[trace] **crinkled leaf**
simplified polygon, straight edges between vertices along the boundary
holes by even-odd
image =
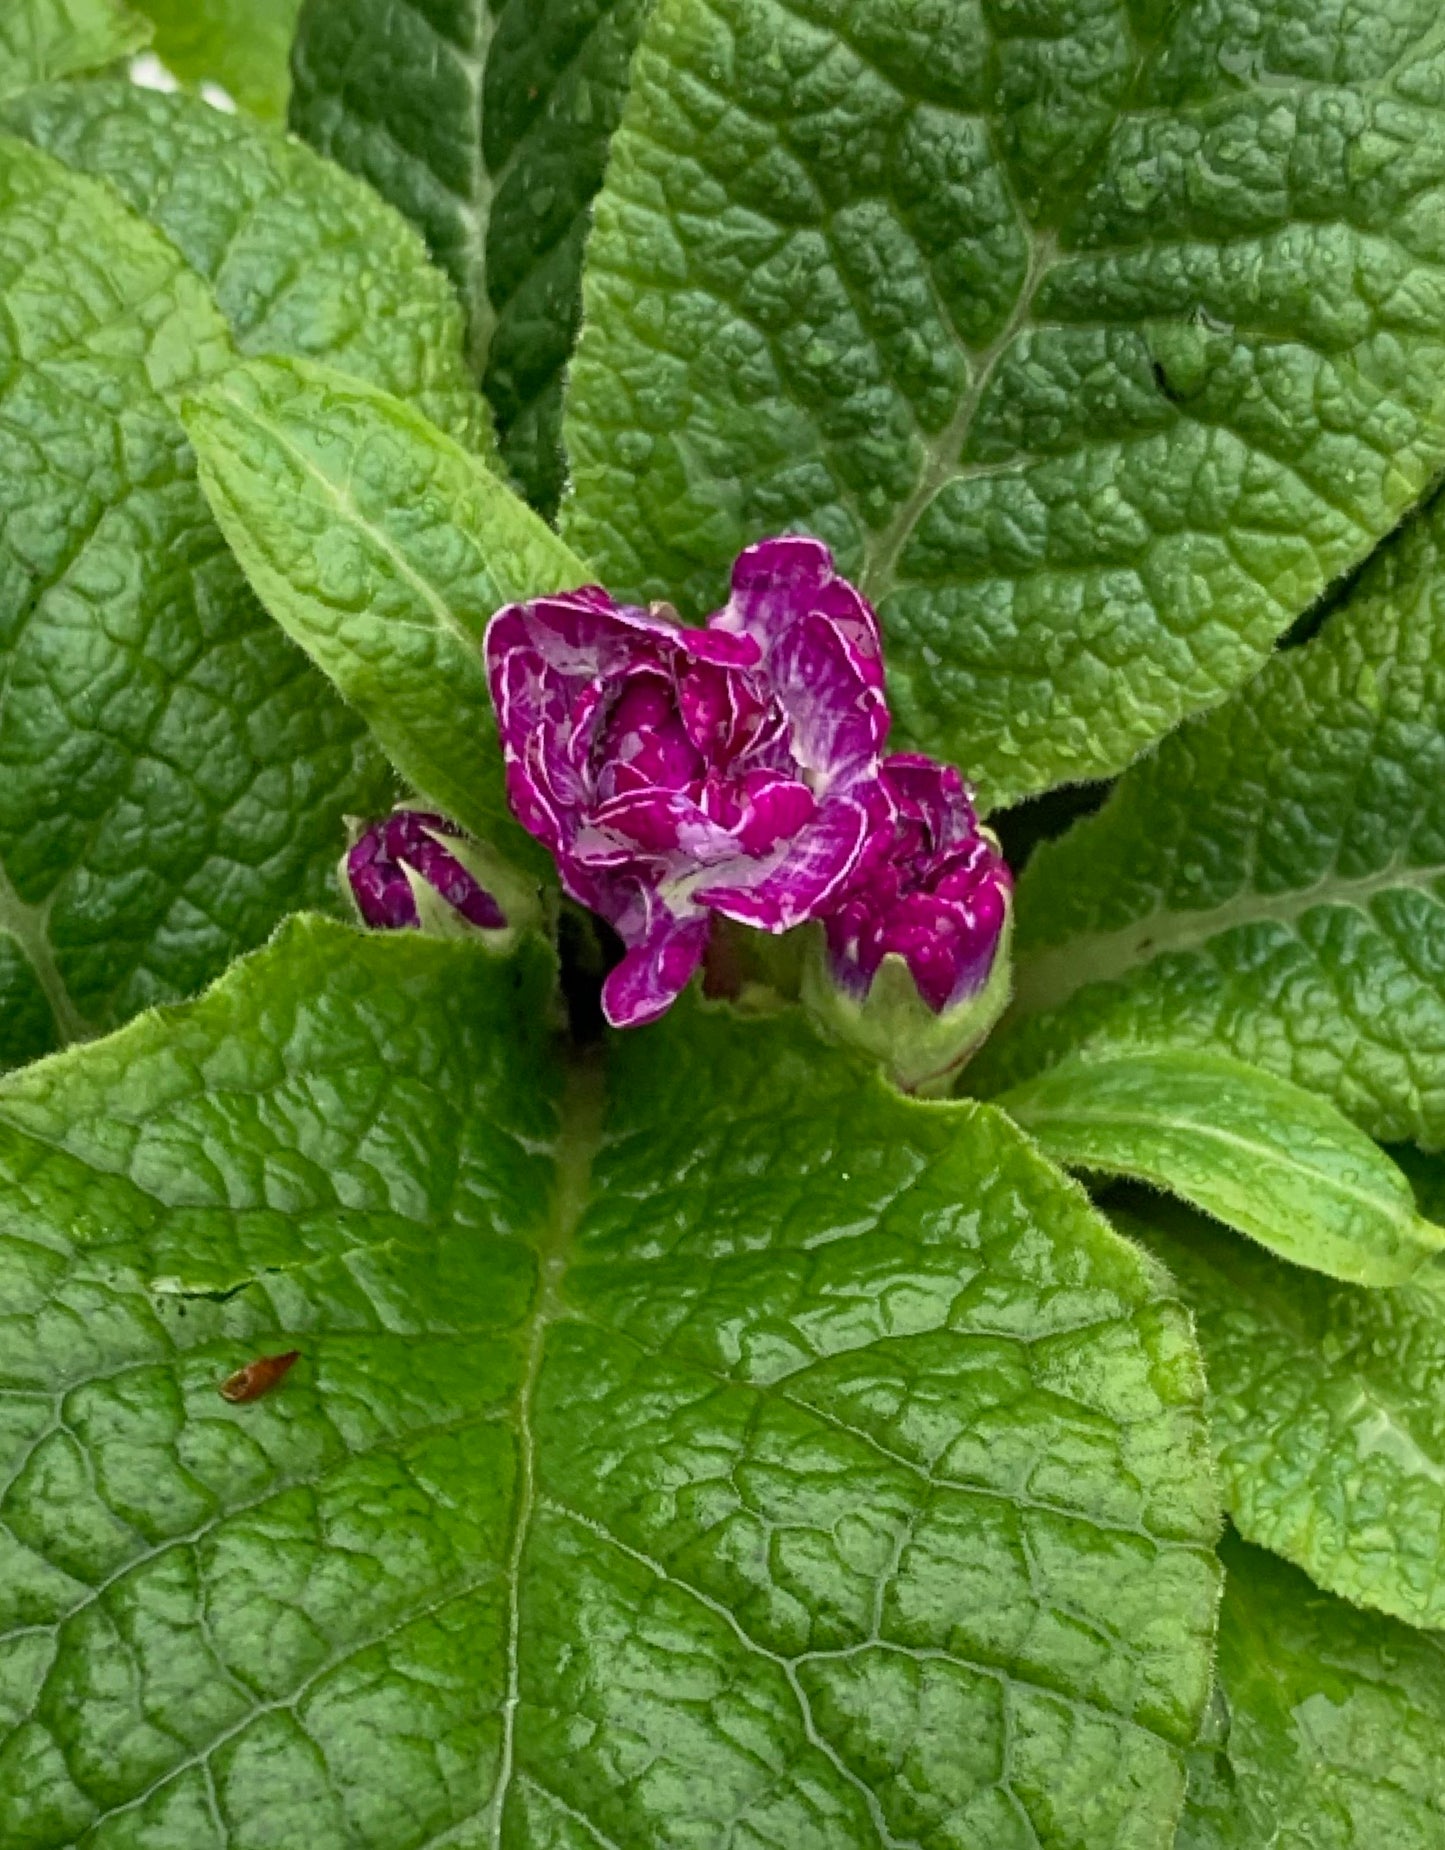
[[[1356,1603],[1373,1606],[1418,1625],[1445,1629],[1445,1310],[1445,1270],[1432,1266],[1401,1289],[1369,1290],[1338,1284],[1281,1263],[1198,1217],[1161,1205],[1140,1208],[1123,1222],[1165,1260],[1194,1312],[1209,1379],[1212,1429],[1227,1509],[1243,1534],[1302,1566],[1317,1583]]]
[[[260,361],[236,368],[187,403],[185,415],[213,511],[256,590],[280,623],[363,715],[403,776],[465,825],[535,860],[541,853],[509,818],[495,721],[480,646],[488,618],[509,601],[582,584],[590,575],[542,520],[478,462],[402,403],[348,378],[294,362]]]
[[[900,729],[912,744],[963,763],[990,804],[1119,769],[1187,714],[1215,703],[1254,673],[1291,620],[1391,528],[1445,463],[1445,53],[1435,0],[1386,0],[1321,15],[1290,0],[1240,7],[1059,0],[1018,7],[863,0],[660,0],[645,32],[588,251],[584,331],[571,379],[567,439],[574,480],[563,529],[614,586],[709,608],[741,543],[794,524],[826,537],[882,610]]]
[[[969,1075],[980,1091],[1011,1084],[1083,1043],[1172,1041],[1221,1048],[1323,1094],[1380,1139],[1445,1144],[1445,569],[1445,499],[1439,498],[1380,553],[1314,641],[1278,656],[1251,687],[1210,718],[1187,727],[1123,780],[1101,812],[1034,855],[1017,895],[1018,978],[1014,1014]]]
[[[0,817],[0,999],[6,1010],[0,1048],[10,1060],[121,1020],[148,1004],[191,991],[268,933],[286,909],[328,901],[344,813],[384,804],[391,781],[360,726],[253,601],[207,510],[171,400],[232,360],[225,325],[203,285],[164,238],[127,211],[113,192],[20,141],[0,140]],[[49,999],[48,1023],[37,1009],[36,987]]]
[[[1445,1247],[1445,1230],[1420,1217],[1410,1181],[1382,1151],[1329,1103],[1289,1083],[1226,1056],[1194,1050],[1145,1050],[1067,1059],[997,1100],[1052,1158],[1071,1167],[1132,1178],[1172,1192],[1287,1259],[1345,1281],[1378,1286],[1401,1283]]]
[[[289,90],[289,53],[300,0],[133,0],[155,25],[155,50],[176,75],[193,83],[212,82],[222,87],[241,107],[265,118],[283,119]]]
[[[1189,1796],[1174,1850],[1435,1850],[1445,1837],[1445,1767],[1438,1748],[1445,1725],[1445,1650],[1438,1639],[1359,1611],[1312,1586],[1297,1570],[1231,1537],[1221,1549],[1227,1572],[1219,1635],[1218,1687],[1209,1735],[1191,1761]]]
[[[98,69],[130,56],[148,43],[152,31],[145,18],[118,0],[7,0],[0,12],[0,98],[56,77]]]
[[[445,8],[415,0],[312,0],[302,10],[295,47],[291,125],[318,149],[365,178],[420,227],[468,308],[473,363],[495,410],[503,455],[531,499],[546,512],[555,509],[564,476],[560,442],[562,375],[578,329],[583,240],[626,89],[629,61],[649,0],[449,0]]]
[[[420,238],[372,190],[282,134],[244,118],[226,115],[194,97],[107,82],[51,85],[12,102],[0,121],[69,165],[112,182],[133,208],[159,228],[210,286],[242,353],[288,353],[326,361],[407,399],[463,443],[487,452],[492,447],[485,406],[470,377],[461,314],[447,279],[430,263]]]
[[[243,1843],[414,1850],[433,1842],[662,1846],[732,1841],[786,1850],[977,1842],[995,1850],[1165,1850],[1207,1685],[1217,1580],[1196,1358],[1183,1313],[1156,1270],[989,1107],[906,1102],[788,1018],[742,1020],[698,1008],[620,1043],[607,1075],[579,1067],[566,1085],[544,1026],[550,970],[540,950],[508,964],[477,948],[297,920],[203,1000],[16,1076],[0,1090],[3,1426],[9,1455],[0,1507],[5,1739],[0,1747],[0,1835],[9,1850],[216,1850]],[[216,1385],[251,1358],[293,1350],[301,1359],[266,1398],[231,1406]]]

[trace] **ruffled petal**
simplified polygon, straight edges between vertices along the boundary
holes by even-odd
[[[602,991],[603,1012],[614,1028],[638,1027],[658,1018],[674,1002],[701,964],[710,934],[710,921],[704,916],[681,921],[664,916],[647,938],[631,947],[605,980]]]

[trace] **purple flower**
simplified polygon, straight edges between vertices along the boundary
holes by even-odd
[[[619,606],[597,586],[507,607],[488,626],[486,656],[505,758],[509,799],[519,820],[553,852],[567,893],[613,923],[627,952],[604,986],[604,1009],[615,1026],[637,1025],[661,1014],[692,976],[704,953],[714,912],[773,933],[820,916],[838,901],[891,808],[878,777],[888,723],[877,621],[865,599],[835,572],[826,546],[799,536],[766,541],[742,553],[734,567],[730,602],[701,628],[682,628],[666,609]]]
[[[1012,878],[994,839],[980,830],[967,789],[956,770],[921,756],[900,753],[883,760],[881,776],[894,808],[894,822],[876,835],[843,900],[824,920],[832,972],[840,987],[859,1000],[866,995],[885,956],[896,954],[906,962],[919,994],[934,1013],[943,1013],[975,995],[988,980],[1009,914]]]
[[[379,929],[416,928],[422,923],[410,873],[420,878],[469,923],[485,929],[502,929],[508,923],[496,901],[436,837],[462,838],[462,831],[443,816],[410,809],[401,809],[367,827],[345,858],[345,872],[358,909],[366,925]]]

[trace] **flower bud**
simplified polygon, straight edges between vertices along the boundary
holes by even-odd
[[[455,842],[459,853],[467,853],[467,839],[456,825],[440,815],[402,807],[389,816],[365,827],[343,860],[345,878],[363,922],[374,929],[428,928],[449,933],[473,927],[485,930],[503,930],[508,922],[496,899],[445,842]]]
[[[841,902],[825,915],[804,975],[803,1000],[831,1031],[879,1058],[905,1091],[941,1092],[992,1027],[1009,999],[1012,879],[995,838],[979,826],[967,789],[955,770],[920,756],[898,754],[883,760],[880,779],[892,803],[893,817],[873,837]]]

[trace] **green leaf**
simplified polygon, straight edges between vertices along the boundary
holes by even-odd
[[[428,1843],[737,1844],[816,1850],[969,1842],[1000,1850],[1166,1850],[1182,1796],[1184,1758],[1206,1698],[1217,1581],[1196,1353],[1162,1275],[988,1107],[904,1101],[787,1016],[746,1021],[694,1005],[564,1076],[543,1024],[552,972],[539,949],[510,964],[475,948],[301,920],[197,1003],[26,1071],[0,1088],[3,1428],[0,1836],[9,1850],[218,1850],[238,1844],[419,1850]],[[215,1386],[248,1358],[292,1350],[301,1360],[265,1400],[232,1407]]]
[[[1072,1167],[1136,1179],[1170,1191],[1286,1259],[1348,1282],[1377,1286],[1400,1284],[1445,1247],[1445,1231],[1420,1217],[1409,1180],[1394,1163],[1331,1105],[1311,1093],[1226,1056],[1168,1048],[1064,1060],[1039,1077],[1005,1093],[996,1101],[1056,1160]]]
[[[1315,17],[1288,0],[1239,7],[1061,0],[1011,7],[861,1],[843,11],[817,0],[659,0],[643,38],[588,250],[584,330],[571,376],[567,438],[574,479],[563,531],[617,589],[710,609],[741,544],[794,525],[824,537],[881,608],[899,728],[907,743],[963,763],[989,804],[1120,769],[1187,714],[1214,704],[1254,674],[1288,624],[1393,527],[1445,464],[1445,285],[1436,230],[1445,178],[1445,50],[1434,0],[1395,0]]]
[[[155,25],[155,50],[176,75],[192,83],[212,82],[223,88],[240,106],[264,118],[283,119],[289,90],[289,53],[300,0],[133,0]]]
[[[196,98],[108,82],[52,85],[12,102],[0,122],[72,167],[110,181],[137,212],[157,226],[210,287],[244,354],[290,354],[327,362],[410,401],[458,440],[487,454],[493,449],[487,414],[467,367],[461,312],[446,278],[430,263],[419,236],[370,189],[275,130],[219,111]]]
[[[1380,1140],[1445,1144],[1445,507],[1439,497],[1372,561],[1313,642],[1279,655],[1252,686],[1218,713],[1185,729],[1123,780],[1101,812],[1037,852],[1020,881],[1016,904],[1018,967],[1014,1012],[968,1077],[981,1092],[1016,1082],[1081,1044],[1174,1042],[1222,1049],[1321,1093]]]
[[[147,21],[119,0],[8,0],[0,14],[0,98],[51,78],[98,69],[130,56],[148,43],[152,31]]]
[[[1230,1537],[1221,1550],[1228,1571],[1220,1627],[1215,1727],[1191,1764],[1189,1795],[1175,1850],[1373,1850],[1436,1850],[1445,1832],[1445,1772],[1438,1747],[1445,1724],[1445,1653],[1439,1640],[1363,1613],[1311,1586],[1298,1571]]]
[[[0,998],[12,1006],[0,1044],[11,1059],[119,1022],[151,1003],[191,991],[268,934],[285,910],[330,901],[344,813],[385,806],[391,781],[360,726],[254,602],[207,511],[172,400],[233,360],[225,326],[202,284],[163,237],[129,213],[107,186],[78,175],[21,141],[0,140],[0,810],[0,927],[7,935]],[[52,1023],[42,1029],[35,990],[50,997]],[[27,980],[12,947],[19,947],[35,976]]]
[[[1445,1628],[1445,1562],[1439,1543],[1445,1520],[1445,1270],[1432,1266],[1399,1290],[1367,1290],[1335,1283],[1278,1262],[1199,1217],[1157,1203],[1120,1219],[1166,1261],[1194,1312],[1210,1386],[1211,1425],[1227,1509],[1244,1536],[1289,1558],[1330,1591],[1424,1627]]]
[[[532,501],[546,513],[554,512],[564,476],[560,442],[562,376],[579,326],[582,243],[626,90],[630,58],[650,0],[449,0],[443,8],[418,0],[312,0],[302,8],[295,46],[291,126],[318,149],[366,179],[419,226],[467,305],[473,363],[496,414],[503,456]]]
[[[540,864],[538,850],[509,817],[495,723],[480,646],[488,618],[508,602],[585,583],[590,574],[539,518],[478,462],[401,402],[340,375],[294,362],[260,361],[236,368],[187,403],[185,416],[212,509],[259,595],[279,622],[363,715],[398,769],[414,786],[471,829]]]

